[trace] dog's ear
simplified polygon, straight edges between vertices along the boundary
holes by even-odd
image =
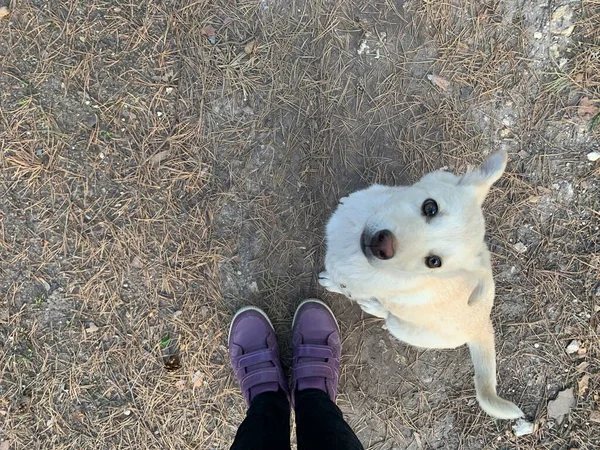
[[[493,183],[497,181],[502,175],[505,169],[507,161],[507,154],[505,151],[501,150],[490,155],[479,168],[462,176],[459,182],[459,185],[472,185],[475,189],[477,199],[480,205],[482,204]]]

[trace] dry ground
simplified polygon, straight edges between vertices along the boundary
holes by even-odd
[[[272,317],[284,344],[294,308],[306,296],[322,296],[338,314],[344,338],[343,371],[339,404],[367,449],[591,449],[600,447],[599,400],[599,264],[600,166],[585,157],[598,148],[600,83],[600,1],[549,0],[313,0],[63,0],[0,0],[11,12],[0,23],[0,449],[227,449],[244,414],[243,402],[227,363],[226,331],[233,310],[246,303],[261,305]],[[467,350],[421,351],[397,342],[354,305],[319,288],[315,279],[323,264],[323,226],[339,197],[372,182],[409,183],[431,169],[465,170],[499,147],[510,152],[508,171],[487,200],[488,238],[494,257],[498,296],[494,316],[498,336],[499,392],[519,404],[538,428],[533,435],[515,438],[509,422],[489,419],[476,405]],[[560,426],[547,416],[547,402],[567,387],[575,387],[577,404]],[[570,34],[568,19],[549,28],[550,17],[563,4],[574,12],[575,30]],[[567,354],[564,347],[575,338],[582,344],[579,353]],[[428,73],[443,78],[436,85],[428,80]]]

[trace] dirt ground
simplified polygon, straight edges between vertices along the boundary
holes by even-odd
[[[226,335],[231,313],[244,304],[260,305],[272,318],[289,362],[289,329],[294,308],[304,297],[322,297],[337,313],[342,329],[344,353],[339,405],[367,449],[600,449],[600,185],[600,161],[593,161],[600,148],[600,0],[368,0],[88,0],[0,0],[0,73],[0,449],[227,449],[246,411],[228,364]],[[324,292],[315,281],[324,258],[324,226],[339,197],[375,182],[394,184],[413,182],[432,169],[467,170],[500,147],[510,152],[508,169],[485,203],[498,294],[493,316],[497,334],[499,393],[519,404],[536,430],[517,438],[509,421],[496,421],[485,415],[476,402],[467,348],[445,351],[422,351],[396,341],[373,319],[342,297]],[[548,402],[570,387],[577,402],[560,424],[548,411]]]

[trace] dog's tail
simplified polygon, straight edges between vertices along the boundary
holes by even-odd
[[[500,419],[516,419],[523,416],[522,411],[514,404],[499,397],[496,392],[496,361],[493,329],[491,324],[475,339],[468,344],[474,366],[475,378],[474,376],[477,400],[485,412],[494,417]]]

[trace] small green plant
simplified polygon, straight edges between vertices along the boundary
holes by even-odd
[[[593,131],[600,123],[600,112],[593,117],[593,118],[590,123],[590,131]]]
[[[45,299],[45,297],[42,293],[35,298],[34,305],[37,307],[41,307]]]

